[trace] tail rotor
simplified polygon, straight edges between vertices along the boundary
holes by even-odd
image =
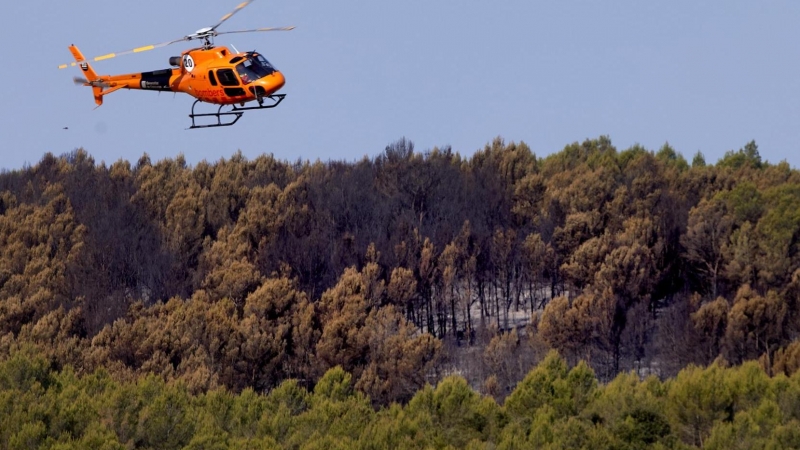
[[[107,88],[112,87],[108,83],[98,80],[90,81],[85,78],[81,77],[73,77],[73,81],[75,85],[80,86],[87,86]]]

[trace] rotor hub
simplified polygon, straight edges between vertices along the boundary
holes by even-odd
[[[189,40],[202,39],[204,42],[204,48],[207,49],[213,47],[213,37],[218,34],[213,27],[205,27],[196,31],[195,33],[185,36],[185,40]]]

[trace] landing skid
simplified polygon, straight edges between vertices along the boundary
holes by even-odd
[[[188,129],[206,128],[221,127],[234,125],[242,116],[244,112],[250,110],[269,109],[277,106],[285,99],[286,94],[275,94],[267,97],[262,97],[258,99],[258,106],[246,107],[238,107],[234,105],[231,110],[223,112],[222,110],[226,105],[221,105],[216,113],[202,113],[196,114],[194,111],[195,106],[201,100],[196,100],[193,104],[190,116],[192,124]],[[216,123],[205,124],[197,125],[195,119],[202,117],[211,117],[216,118]],[[270,100],[274,103],[268,104],[264,104],[265,98]],[[227,122],[222,120],[227,118]]]

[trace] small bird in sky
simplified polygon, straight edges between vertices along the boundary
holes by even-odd
[[[66,127],[63,127],[64,130],[68,130],[70,128]]]

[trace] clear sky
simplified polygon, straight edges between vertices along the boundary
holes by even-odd
[[[800,165],[800,2],[787,0],[559,1],[509,0],[297,1],[257,0],[224,24],[219,31],[272,26],[298,26],[294,31],[219,36],[216,43],[263,53],[286,76],[286,99],[277,109],[249,112],[233,127],[186,131],[192,98],[185,94],[121,91],[109,95],[97,111],[89,88],[73,86],[72,77],[81,74],[77,68],[58,70],[57,65],[72,61],[67,46],[73,42],[89,57],[175,39],[213,24],[240,0],[141,0],[132,3],[73,0],[58,2],[11,1],[5,3],[1,35],[6,54],[0,80],[3,105],[0,109],[0,168],[13,169],[38,162],[46,151],[58,155],[82,146],[98,161],[137,160],[146,151],[154,161],[183,153],[190,164],[228,158],[240,149],[249,159],[266,152],[287,160],[353,160],[381,153],[386,145],[404,136],[414,142],[418,151],[447,145],[468,156],[498,135],[509,141],[525,141],[539,157],[558,151],[570,143],[607,134],[620,151],[637,143],[655,151],[667,142],[690,160],[699,149],[709,163],[755,139],[764,160]],[[103,75],[168,68],[168,58],[191,46],[181,42],[166,48],[95,63],[95,70]]]

